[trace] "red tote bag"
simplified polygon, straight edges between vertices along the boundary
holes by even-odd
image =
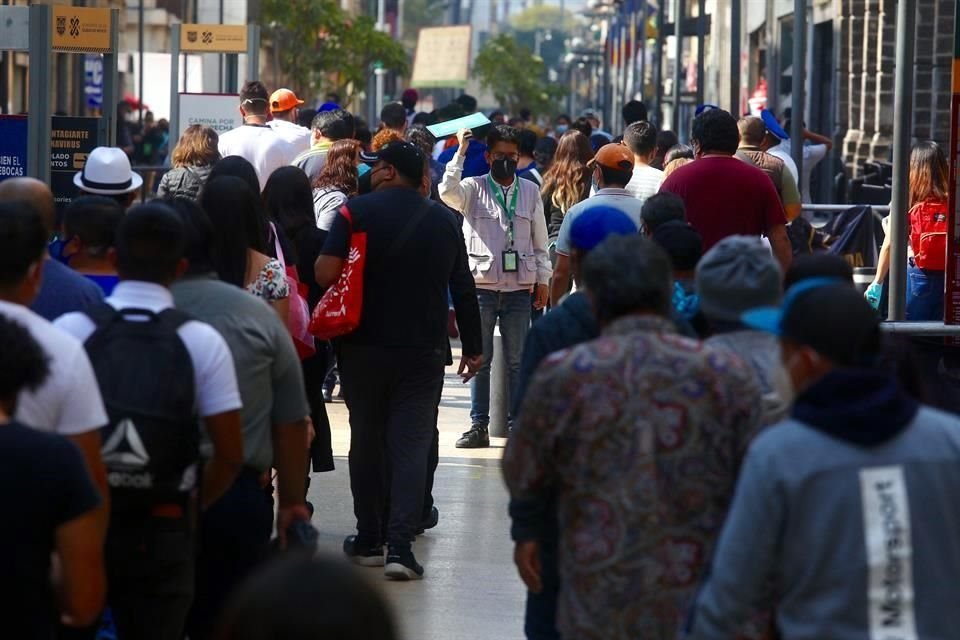
[[[363,283],[367,249],[367,234],[354,232],[352,228],[352,217],[348,208],[344,206],[340,212],[351,225],[351,237],[348,257],[344,262],[343,269],[338,280],[327,290],[313,311],[309,326],[310,333],[323,340],[327,340],[349,334],[357,329],[361,321],[363,301]]]

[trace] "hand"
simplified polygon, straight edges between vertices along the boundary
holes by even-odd
[[[476,376],[483,363],[483,355],[473,356],[464,355],[461,360],[458,370],[458,374],[464,383],[469,382],[472,378]]]
[[[296,505],[288,506],[282,506],[278,508],[276,529],[279,541],[279,546],[281,550],[286,549],[287,545],[287,531],[290,525],[299,520],[310,522],[310,514],[305,504],[301,503]]]
[[[869,302],[874,309],[878,309],[880,300],[882,293],[882,284],[875,281],[867,289],[864,294],[865,299]]]
[[[536,284],[535,295],[534,308],[538,310],[545,308],[549,298],[549,287],[545,284]]]
[[[514,561],[521,579],[530,591],[534,593],[540,593],[543,588],[541,576],[542,572],[542,568],[540,554],[539,541],[535,541],[516,542],[514,557]]]
[[[468,128],[464,128],[457,133],[457,137],[459,145],[458,153],[461,157],[465,157],[469,146],[469,142],[473,137],[472,131]]]
[[[316,433],[312,419],[310,416],[306,416],[305,419],[307,426],[307,439],[306,448],[309,450],[316,436]]]

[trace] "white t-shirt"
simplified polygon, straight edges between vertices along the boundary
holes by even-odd
[[[310,149],[312,133],[310,129],[298,125],[284,120],[272,120],[267,124],[273,131],[285,141],[290,144],[293,151],[293,155],[286,164],[291,164],[298,155]]]
[[[812,173],[818,164],[826,157],[828,150],[826,144],[804,144],[803,149],[802,181],[798,183],[801,193],[803,203],[808,204],[812,203],[810,192],[810,185]],[[776,148],[780,149],[790,160],[791,171],[796,175],[796,165],[792,158],[792,146],[790,140],[783,140]]]
[[[34,391],[24,391],[19,395],[15,417],[19,421],[38,430],[67,436],[81,434],[102,428],[109,423],[93,369],[81,342],[23,306],[0,301],[0,314],[24,326],[49,357],[50,372],[44,384]]]
[[[341,191],[333,188],[326,188],[324,189],[313,189],[313,196],[316,224],[318,229],[329,232],[341,208],[348,201],[348,197]]]
[[[198,413],[203,418],[239,409],[242,407],[232,355],[222,336],[209,325],[196,321],[185,322],[177,331],[189,353],[193,365]],[[173,298],[169,290],[159,285],[145,282],[123,281],[118,284],[106,302],[117,309],[132,308],[144,309],[157,313],[173,306]],[[55,325],[83,342],[97,329],[94,322],[83,312],[69,313],[56,320]]]
[[[261,192],[272,173],[278,168],[289,165],[293,158],[297,155],[292,144],[281,137],[271,127],[264,125],[243,125],[220,135],[218,145],[221,156],[241,156],[252,164],[258,175]]]
[[[633,196],[643,202],[659,192],[660,187],[665,179],[664,172],[653,167],[638,164],[634,166],[632,178],[625,188]]]

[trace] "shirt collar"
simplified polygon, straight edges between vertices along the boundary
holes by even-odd
[[[660,316],[647,314],[639,315],[625,316],[617,319],[605,327],[602,331],[603,335],[614,336],[620,336],[638,332],[655,333],[676,333],[676,329],[672,322],[668,319]]]
[[[633,197],[631,193],[624,188],[608,187],[600,189],[594,194],[596,196],[601,195],[605,195],[628,196]]]
[[[112,294],[107,300],[111,305],[118,309],[131,308],[145,309],[157,313],[173,306],[173,297],[170,291],[162,285],[140,281],[122,281],[117,284]]]
[[[753,145],[741,145],[738,149],[738,151],[755,152],[763,152],[763,150],[757,146]]]

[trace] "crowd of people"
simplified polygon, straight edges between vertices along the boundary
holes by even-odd
[[[508,435],[503,460],[517,570],[528,591],[525,632],[530,640],[637,638],[947,638],[957,624],[960,525],[949,506],[960,496],[960,421],[926,405],[906,347],[885,337],[871,299],[855,289],[850,264],[834,254],[796,254],[786,230],[809,195],[809,179],[776,155],[783,132],[773,115],[740,118],[711,107],[694,119],[689,147],[650,121],[642,101],[624,104],[622,136],[604,130],[595,113],[537,123],[530,113],[490,113],[490,123],[438,141],[426,126],[472,114],[478,102],[467,94],[433,113],[418,112],[415,90],[384,107],[375,131],[331,98],[314,113],[291,91],[248,81],[238,95],[244,125],[222,134],[194,125],[181,136],[153,200],[134,204],[142,183],[124,148],[95,148],[74,180],[80,195],[57,217],[49,185],[24,177],[0,182],[0,471],[19,524],[0,529],[9,553],[0,572],[11,638],[234,639],[329,637],[392,640],[398,632],[381,596],[353,571],[311,554],[317,542],[307,495],[311,475],[335,468],[326,403],[336,379],[350,414],[349,475],[357,530],[342,542],[348,560],[403,582],[428,575],[414,554],[416,537],[442,523],[432,490],[439,459],[438,415],[447,366],[471,385],[470,423],[457,448],[491,447],[491,365],[501,357],[507,374]],[[910,167],[911,316],[934,315],[945,262],[946,159],[933,143],[919,144]]]

